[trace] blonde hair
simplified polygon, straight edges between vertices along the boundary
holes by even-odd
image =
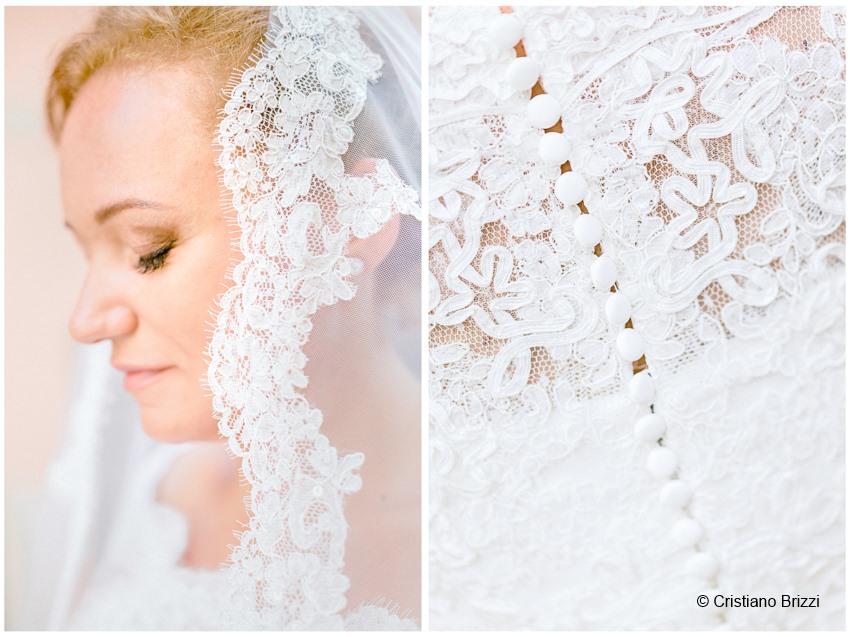
[[[206,100],[201,100],[212,125],[216,111],[224,105],[223,89],[233,70],[245,66],[253,53],[262,42],[269,23],[269,7],[237,7],[215,6],[151,7],[124,6],[102,8],[99,12],[94,27],[88,32],[80,34],[60,52],[47,89],[46,104],[49,133],[58,144],[67,115],[76,96],[84,84],[97,70],[112,65],[155,69],[168,64],[187,63],[199,69],[209,88]]]

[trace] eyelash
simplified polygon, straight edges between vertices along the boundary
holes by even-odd
[[[166,259],[171,250],[175,244],[175,240],[170,242],[153,252],[139,258],[137,268],[139,272],[143,274],[152,272],[161,268],[165,265]]]

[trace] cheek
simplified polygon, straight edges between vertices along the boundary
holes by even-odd
[[[168,348],[172,349],[173,361],[178,367],[175,375],[156,398],[147,405],[142,404],[142,423],[147,434],[158,441],[173,443],[195,440],[219,440],[217,424],[213,416],[211,392],[204,382],[208,365],[206,350],[214,328],[219,298],[229,283],[228,270],[241,255],[230,247],[229,233],[219,230],[196,236],[185,244],[184,248],[162,273],[162,286],[150,286],[153,304],[159,310],[155,319]]]
[[[216,236],[205,239],[199,238],[184,250],[172,265],[167,289],[160,290],[161,298],[168,306],[160,317],[160,322],[183,351],[197,357],[197,361],[200,365],[206,343],[211,336],[220,296],[227,288],[229,265],[228,242]]]

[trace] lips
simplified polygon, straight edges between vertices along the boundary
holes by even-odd
[[[115,365],[116,369],[125,372],[123,384],[126,390],[131,393],[137,393],[149,387],[153,384],[157,382],[170,367],[158,368],[146,368]]]

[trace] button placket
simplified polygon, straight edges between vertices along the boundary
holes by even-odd
[[[502,46],[516,48],[517,58],[508,66],[507,81],[517,91],[532,90],[526,113],[532,125],[545,130],[538,143],[538,153],[542,164],[561,166],[561,173],[553,185],[555,197],[566,206],[578,206],[580,214],[574,225],[575,241],[584,248],[592,249],[596,257],[590,265],[590,279],[597,289],[610,292],[605,304],[605,315],[610,324],[620,328],[616,337],[616,350],[621,358],[632,365],[633,375],[628,384],[629,397],[637,404],[649,409],[634,425],[634,435],[639,442],[656,445],[646,457],[646,470],[652,476],[665,482],[659,491],[660,500],[665,506],[680,510],[682,514],[671,527],[670,541],[683,548],[692,548],[695,552],[688,560],[686,569],[694,577],[705,580],[708,585],[715,586],[719,563],[716,557],[700,548],[700,543],[705,536],[705,530],[692,516],[688,509],[693,497],[692,488],[678,476],[679,459],[675,451],[665,445],[666,421],[654,411],[655,382],[647,368],[645,356],[646,346],[644,338],[632,323],[632,306],[629,298],[617,288],[617,265],[602,251],[603,227],[597,218],[591,216],[584,203],[589,187],[586,178],[570,166],[571,140],[564,134],[559,101],[546,93],[540,83],[541,66],[534,60],[529,60],[522,41],[522,24],[512,13],[506,12],[495,19],[492,31],[494,42]]]

